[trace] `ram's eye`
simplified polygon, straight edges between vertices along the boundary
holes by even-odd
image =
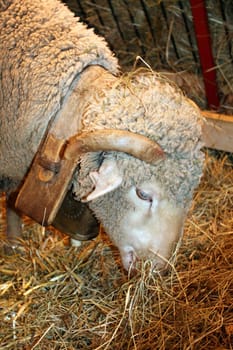
[[[138,197],[142,200],[150,202],[154,201],[153,200],[151,195],[138,188],[136,188],[136,193]]]

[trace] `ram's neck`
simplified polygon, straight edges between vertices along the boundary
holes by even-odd
[[[79,98],[78,99],[78,107],[82,120],[82,124],[81,128],[83,129],[85,124],[84,120],[85,120],[87,112],[91,106],[99,101],[102,96],[106,93],[106,91],[110,90],[117,79],[117,77],[113,75],[100,66],[89,66],[82,74],[79,81],[77,85],[77,90]]]
[[[99,66],[88,66],[77,78],[70,92],[66,97],[63,103],[62,107],[57,115],[55,120],[53,124],[50,129],[50,133],[54,134],[57,138],[64,139],[68,139],[75,134],[78,134],[83,128],[83,120],[85,117],[85,112],[90,105],[95,101],[95,96],[101,95],[103,88],[110,88],[114,82],[117,78],[103,68]]]

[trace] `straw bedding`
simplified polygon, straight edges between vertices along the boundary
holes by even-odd
[[[151,273],[149,260],[141,265],[135,275],[129,277],[122,268],[118,251],[111,245],[103,231],[96,240],[82,244],[80,248],[70,248],[67,244],[67,238],[49,229],[45,230],[25,219],[24,234],[21,252],[6,256],[1,248],[0,269],[0,349],[124,349],[146,350],[151,349],[199,349],[229,350],[233,348],[233,248],[233,180],[232,161],[229,157],[222,155],[218,159],[208,154],[203,179],[195,194],[194,202],[186,221],[184,239],[177,256],[177,261],[167,274],[162,276]],[[3,209],[1,222],[3,230],[4,211]]]

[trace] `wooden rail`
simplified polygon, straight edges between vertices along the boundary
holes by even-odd
[[[203,129],[202,127],[203,135],[203,139],[206,147],[212,148],[229,152],[233,152],[233,116],[229,116],[209,111],[201,111],[204,118]]]

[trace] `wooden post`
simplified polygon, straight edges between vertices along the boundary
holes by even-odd
[[[206,147],[229,152],[233,152],[233,116],[229,116],[209,111],[202,111],[202,113],[204,120],[202,131],[203,131],[203,140]]]
[[[216,74],[215,65],[212,52],[210,35],[208,23],[208,19],[204,1],[202,0],[190,0],[191,7],[193,19],[193,23],[195,31],[200,60],[207,99],[209,108],[213,109],[217,109],[219,106],[219,101],[217,87]]]

